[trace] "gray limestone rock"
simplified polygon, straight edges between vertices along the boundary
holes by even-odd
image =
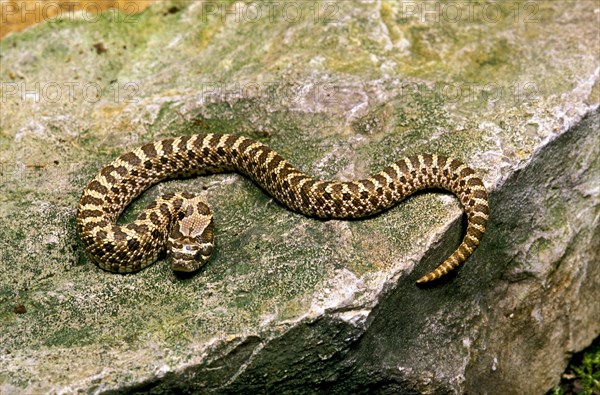
[[[585,348],[600,332],[600,174],[599,53],[597,10],[593,2],[379,2],[160,2],[140,14],[111,12],[55,18],[1,41],[0,191],[0,393],[173,393],[401,393],[540,394],[555,386],[571,354]],[[465,227],[461,209],[454,197],[435,191],[416,195],[384,214],[361,221],[319,221],[288,211],[241,175],[225,174],[165,182],[149,190],[124,213],[125,223],[162,192],[182,190],[200,193],[215,207],[217,250],[207,266],[189,279],[175,276],[163,260],[134,275],[116,275],[99,270],[82,255],[75,228],[75,210],[82,189],[98,170],[119,154],[151,140],[198,132],[239,133],[262,140],[306,172],[322,178],[348,179],[364,177],[405,155],[427,152],[456,156],[478,170],[490,192],[491,220],[482,244],[459,272],[434,286],[418,288],[413,281],[442,262],[457,246]]]

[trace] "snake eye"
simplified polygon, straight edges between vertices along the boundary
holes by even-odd
[[[208,256],[212,253],[213,247],[211,244],[207,244],[203,245],[200,251],[203,256]]]

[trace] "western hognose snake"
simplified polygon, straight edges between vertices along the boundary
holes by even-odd
[[[298,170],[278,154],[262,143],[246,137],[223,134],[199,134],[149,143],[121,156],[104,168],[85,188],[79,204],[77,218],[80,237],[91,260],[103,269],[120,273],[137,271],[153,263],[166,248],[169,252],[173,271],[195,271],[208,260],[213,248],[213,222],[211,209],[202,199],[189,193],[172,193],[162,196],[143,211],[134,222],[123,226],[116,224],[116,220],[127,205],[147,188],[165,179],[203,174],[236,171],[248,176],[280,202],[291,209],[311,217],[344,219],[366,217],[388,209],[417,191],[432,188],[440,188],[451,192],[458,197],[467,214],[468,222],[466,234],[458,249],[437,268],[417,281],[423,283],[438,279],[461,264],[471,255],[483,236],[489,215],[487,192],[481,180],[472,169],[455,159],[426,154],[401,159],[369,178],[349,182],[317,180]]]

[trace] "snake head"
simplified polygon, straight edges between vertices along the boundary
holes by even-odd
[[[173,271],[190,272],[195,271],[202,267],[209,259],[213,249],[213,242],[207,242],[203,243],[193,239],[186,238],[182,240],[174,243],[170,247],[171,259],[171,266]]]
[[[167,250],[170,256],[172,270],[183,272],[192,272],[201,268],[209,259],[214,246],[213,235],[213,224],[212,213],[209,207],[204,203],[193,202],[195,203],[182,208],[175,223],[172,228],[167,243]]]

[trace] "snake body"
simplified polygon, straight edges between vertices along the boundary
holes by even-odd
[[[103,269],[115,272],[133,272],[150,265],[168,248],[173,270],[189,271],[196,270],[207,261],[213,247],[213,224],[211,210],[203,200],[189,193],[173,193],[162,196],[146,208],[133,223],[118,226],[117,219],[126,206],[147,188],[165,179],[215,173],[236,171],[247,176],[284,205],[295,211],[310,217],[344,219],[367,217],[388,209],[419,190],[434,188],[447,190],[458,197],[467,215],[468,221],[466,235],[457,250],[437,268],[417,281],[423,283],[438,279],[461,264],[471,255],[483,236],[489,215],[487,192],[482,181],[471,168],[455,159],[431,154],[418,155],[401,159],[366,179],[346,182],[317,180],[303,173],[263,143],[241,136],[225,134],[198,134],[153,142],[122,155],[100,171],[84,190],[79,204],[77,218],[79,233],[85,249],[92,261]]]

